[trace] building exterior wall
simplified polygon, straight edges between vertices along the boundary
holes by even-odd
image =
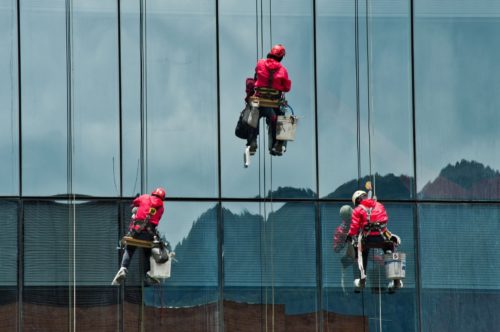
[[[98,0],[0,0],[0,199],[1,239],[0,272],[0,331],[493,331],[500,325],[495,309],[500,301],[500,261],[494,254],[499,245],[494,234],[500,223],[500,124],[499,61],[500,5],[488,0],[441,1],[421,0],[396,1],[292,0],[236,1],[204,0]],[[245,143],[233,133],[245,99],[245,79],[254,75],[255,64],[276,43],[284,44],[288,53],[282,62],[292,79],[292,90],[285,96],[299,119],[296,137],[282,157],[270,157],[265,120],[261,120],[257,152],[247,169],[241,164]],[[339,211],[368,180],[373,184],[375,197],[387,207],[390,229],[403,239],[399,250],[407,253],[405,287],[393,294],[388,292],[381,253],[373,249],[369,258],[367,287],[360,295],[353,292],[352,281],[359,274],[353,260],[333,250],[333,234],[341,222]],[[130,224],[130,203],[137,193],[148,193],[158,186],[166,188],[165,213],[158,229],[176,253],[171,277],[158,286],[145,286],[140,254],[135,255],[124,287],[110,286],[122,254],[116,247]]]

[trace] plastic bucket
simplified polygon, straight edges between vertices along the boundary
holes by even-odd
[[[172,259],[170,256],[170,258],[167,262],[160,264],[156,263],[156,262],[151,256],[150,258],[150,274],[151,276],[156,278],[163,279],[170,278],[171,272],[171,265]]]
[[[292,115],[281,115],[277,117],[276,136],[276,140],[287,141],[291,141],[295,140],[295,134],[298,121],[298,118]]]
[[[384,262],[386,274],[387,279],[392,280],[403,279],[405,278],[406,262],[406,253],[397,252],[384,255]]]

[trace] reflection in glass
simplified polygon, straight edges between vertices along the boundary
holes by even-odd
[[[263,196],[270,190],[289,187],[303,191],[293,191],[290,195],[300,194],[302,198],[307,198],[310,191],[316,192],[315,185],[314,110],[313,68],[312,21],[312,1],[272,1],[262,2],[263,20],[256,16],[255,2],[238,3],[227,1],[221,3],[220,37],[221,129],[221,162],[222,173],[233,175],[222,181],[223,197],[250,197]],[[287,68],[292,84],[292,90],[285,96],[300,120],[296,140],[289,143],[285,154],[281,157],[271,157],[268,152],[268,141],[265,122],[261,123],[257,154],[253,157],[249,168],[243,168],[242,157],[246,142],[235,136],[234,129],[241,111],[244,107],[245,89],[245,79],[254,75],[255,66],[258,59],[266,56],[273,43],[282,43],[287,51],[282,63]],[[256,33],[256,23],[258,19],[262,24],[262,33]],[[271,22],[269,22],[269,9],[271,5]],[[288,198],[298,196],[279,196]],[[272,43],[269,39],[272,31]],[[264,183],[265,176],[268,180]]]
[[[218,195],[217,148],[217,117],[216,64],[215,5],[214,1],[156,1],[147,1],[145,24],[146,33],[145,44],[145,85],[146,100],[145,109],[146,154],[147,184],[151,186],[165,186],[170,196],[193,197],[214,197]]]
[[[13,286],[17,285],[17,259],[18,255],[17,244],[18,221],[17,204],[9,201],[0,201],[0,220],[2,220],[3,225],[0,234],[0,243],[2,243],[2,255],[0,255],[0,286]]]
[[[317,2],[317,29],[316,34],[318,51],[316,52],[317,68],[321,69],[317,71],[318,107],[318,143],[319,157],[320,197],[331,195],[337,188],[353,179],[357,179],[358,169],[357,163],[356,114],[356,71],[354,13],[354,1],[345,6],[345,11],[339,11],[340,1],[321,0]],[[339,193],[334,194],[334,198],[350,198],[351,193],[357,189],[357,183],[352,183],[343,195]]]
[[[73,144],[72,161],[73,169],[72,173],[73,191],[79,194],[99,196],[117,196],[120,192],[120,184],[119,131],[117,44],[116,0],[106,0],[104,1],[76,1],[73,6],[71,40],[72,83]]]
[[[140,164],[141,135],[140,98],[141,94],[140,33],[140,18],[139,1],[131,0],[120,1],[120,35],[121,47],[120,51],[121,69],[121,78],[122,99],[121,103],[122,111],[122,134],[121,139],[123,163],[122,167],[123,181],[123,195],[132,197],[141,191],[141,173]]]
[[[415,1],[415,92],[416,121],[417,169],[418,189],[422,198],[429,199],[459,199],[498,200],[500,196],[499,174],[500,156],[497,152],[500,145],[500,136],[498,132],[500,97],[498,90],[500,83],[498,78],[500,50],[497,40],[500,33],[499,17],[500,11],[498,3],[484,0],[455,2],[447,1],[436,3],[431,0]]]
[[[366,325],[370,331],[380,329],[394,331],[417,331],[417,309],[415,305],[416,292],[415,285],[415,264],[413,226],[413,209],[411,205],[385,204],[389,218],[388,228],[392,232],[400,236],[403,244],[397,250],[406,253],[406,277],[404,281],[404,288],[399,290],[394,294],[388,294],[386,287],[388,282],[385,277],[382,252],[378,250],[371,250],[367,270],[367,285],[362,294],[353,293],[353,279],[359,277],[359,272],[356,262],[346,253],[347,245],[337,251],[333,250],[333,240],[336,229],[341,223],[339,212],[342,203],[334,203],[321,205],[322,227],[323,309],[327,312],[327,323],[341,323],[353,330],[363,329]]]
[[[316,250],[315,231],[315,216],[314,205],[306,203],[267,204],[249,203],[226,203],[223,208],[224,238],[224,314],[226,324],[235,328],[239,324],[247,324],[246,328],[259,329],[264,320],[268,329],[280,329],[292,324],[302,331],[314,331],[319,321],[317,303],[316,272],[315,254]],[[252,318],[241,322],[241,316],[251,316]],[[316,320],[316,324],[310,322]]]
[[[16,331],[18,323],[18,284],[17,280],[18,276],[18,271],[17,264],[19,255],[18,246],[18,204],[10,201],[0,201],[0,220],[2,220],[2,232],[0,232],[0,242],[2,245],[2,249],[0,257],[0,317],[3,317],[0,321],[0,331]]]
[[[459,331],[482,331],[495,330],[500,323],[499,316],[495,309],[500,305],[499,289],[500,261],[494,257],[500,249],[500,244],[493,233],[500,227],[500,208],[496,205],[450,204],[425,204],[419,206],[420,270],[422,290],[421,301],[423,330],[430,331],[448,330]],[[454,317],[454,319],[443,321],[442,317]]]
[[[163,239],[169,243],[168,247],[175,252],[175,258],[172,262],[171,277],[167,279],[159,286],[141,288],[142,279],[142,255],[138,251],[133,257],[125,284],[124,310],[132,315],[126,318],[133,324],[140,322],[148,329],[169,326],[173,329],[181,321],[192,326],[193,330],[206,331],[217,331],[217,326],[219,291],[217,224],[218,207],[214,203],[204,202],[165,202],[165,212],[159,225],[158,230]],[[128,202],[123,205],[123,235],[126,231],[130,217],[130,207]],[[142,317],[142,309],[145,309]]]
[[[76,317],[82,330],[91,328],[83,317],[90,315],[96,316],[91,323],[92,328],[103,330],[116,326],[116,306],[117,302],[116,293],[101,287],[109,284],[115,271],[112,263],[116,260],[115,246],[111,244],[110,239],[116,238],[117,209],[115,204],[105,203],[76,202],[74,206],[61,202],[38,201],[24,203],[24,282],[23,305],[25,328],[30,329],[32,323],[35,329],[56,330],[61,324],[68,326],[68,309],[76,306],[81,308]],[[58,317],[47,321],[46,317]]]
[[[66,26],[65,3],[61,1],[42,2],[32,0],[20,1],[21,12],[20,17],[21,28],[22,72],[22,158],[23,194],[29,196],[62,194],[67,192],[67,99],[66,54]]]
[[[18,137],[19,133],[18,128],[18,99],[17,54],[16,1],[3,1],[0,5],[0,115],[0,160],[3,160],[0,164],[0,195],[16,195],[19,191],[19,186]]]
[[[318,1],[319,10],[317,36],[320,49],[317,53],[318,70],[318,124],[321,191],[320,196],[339,198],[349,198],[348,192],[353,192],[358,186],[358,172],[363,176],[370,174],[391,178],[393,187],[407,187],[396,194],[394,189],[376,193],[381,198],[409,198],[412,191],[413,164],[412,159],[411,89],[409,48],[410,44],[409,3],[402,2],[391,7],[371,1],[367,2],[361,1],[355,9],[355,1],[348,6],[341,6],[339,1]]]

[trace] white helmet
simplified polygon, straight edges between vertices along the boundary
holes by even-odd
[[[343,221],[349,222],[351,221],[352,213],[352,207],[348,205],[343,205],[340,209],[339,215]]]
[[[366,197],[367,193],[366,192],[362,190],[358,190],[357,192],[356,190],[352,196],[352,201],[354,206],[356,206],[356,200],[362,196],[365,195]]]

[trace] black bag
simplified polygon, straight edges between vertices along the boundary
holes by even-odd
[[[253,130],[256,130],[250,126],[245,120],[244,122],[244,113],[249,111],[248,110],[249,106],[248,103],[245,109],[241,111],[235,130],[235,135],[239,138],[244,139],[248,139]]]

